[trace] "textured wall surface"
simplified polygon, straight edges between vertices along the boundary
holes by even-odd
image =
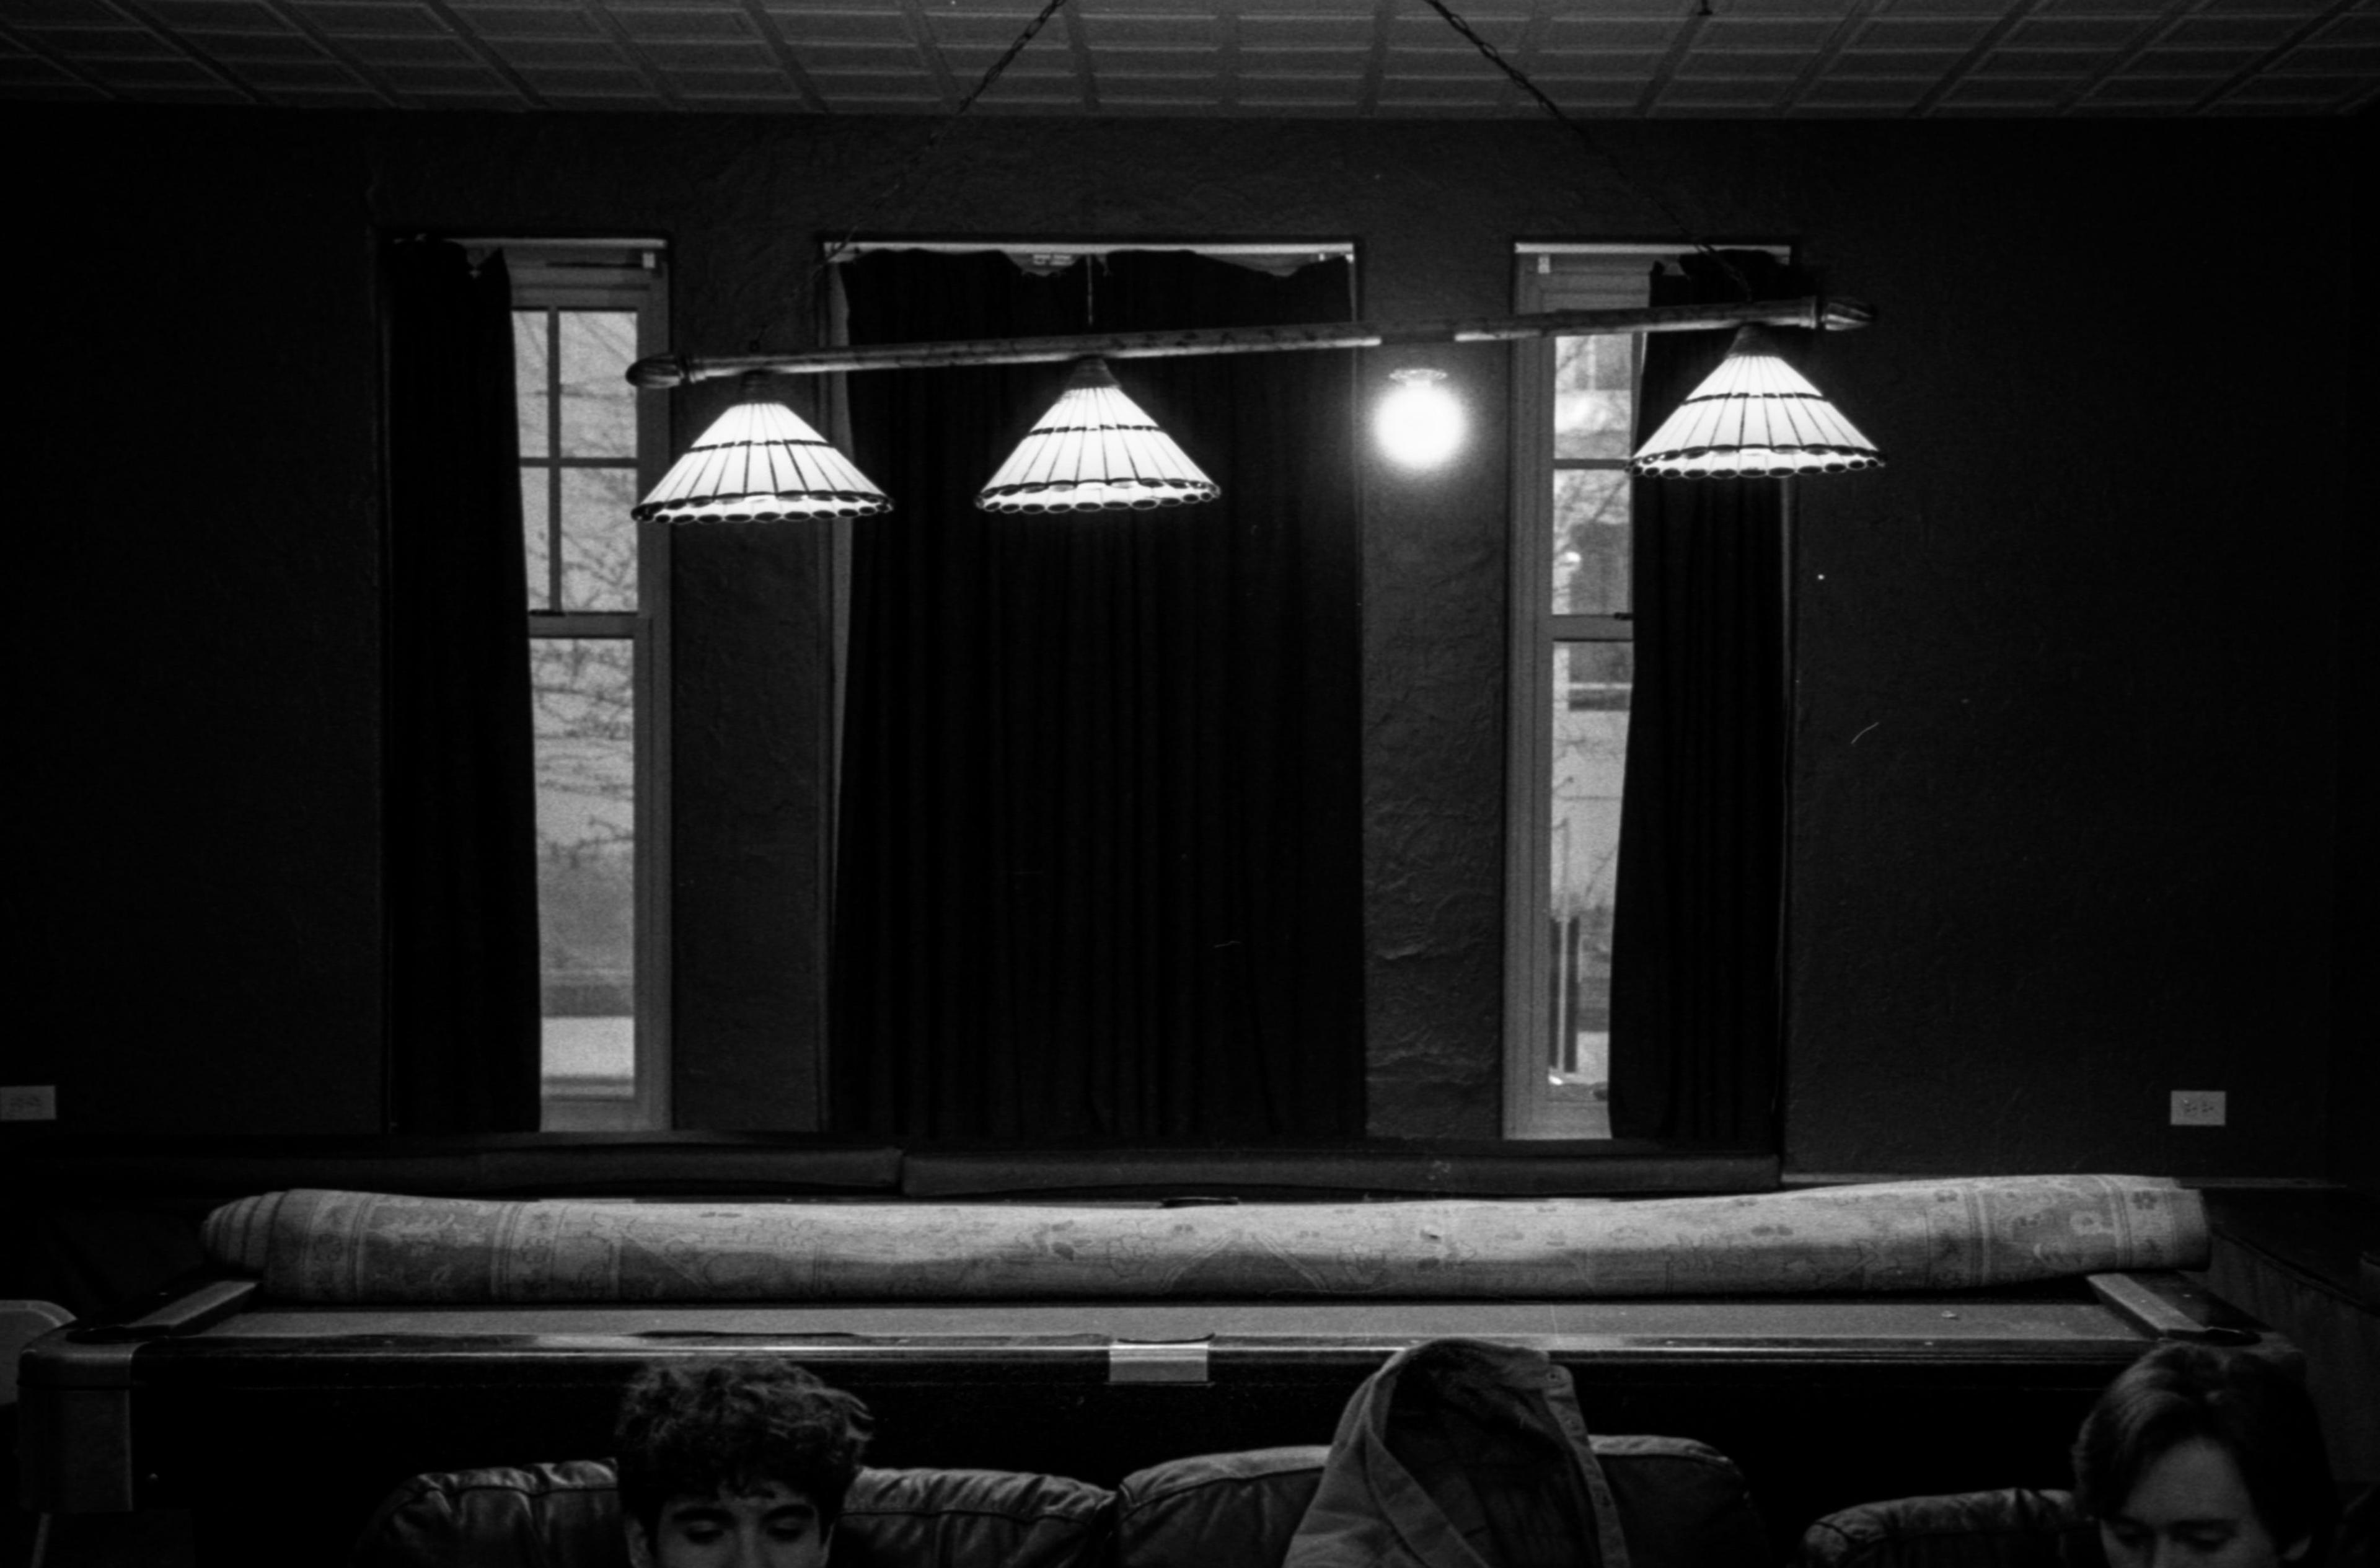
[[[1611,125],[1595,158],[1558,129],[1524,124],[983,121],[961,127],[890,205],[867,206],[929,124],[680,116],[349,116],[10,109],[0,123],[46,153],[22,202],[55,254],[29,340],[46,403],[18,444],[31,614],[50,662],[33,687],[46,775],[39,1045],[8,1081],[57,1082],[69,1120],[91,1129],[369,1130],[378,1109],[376,230],[665,236],[678,344],[713,353],[801,341],[800,289],[817,237],[861,219],[878,234],[1354,239],[1368,316],[1502,312],[1515,238],[1658,238],[1673,232],[1645,191],[1715,237],[1797,240],[1832,287],[1878,306],[1879,327],[1825,346],[1824,379],[1894,460],[1882,474],[1803,487],[1785,1154],[1802,1171],[2107,1169],[2310,1175],[2325,1159],[2338,662],[2336,617],[2345,475],[2295,434],[2341,387],[2344,354],[2316,331],[2203,325],[2205,292],[2280,277],[2305,298],[2348,294],[2347,128],[2333,123]],[[1366,473],[1364,812],[1371,1124],[1379,1134],[1493,1136],[1498,1113],[1506,492],[1503,353],[1478,347],[1430,354],[1472,403],[1477,444],[1426,483]],[[688,1125],[801,1125],[822,998],[826,574],[813,541],[686,538],[677,602],[677,1085]],[[2229,1090],[2228,1129],[2168,1131],[2163,1096],[2176,1087]],[[712,412],[709,393],[678,397],[681,440]],[[1367,380],[1417,354],[1372,350]]]

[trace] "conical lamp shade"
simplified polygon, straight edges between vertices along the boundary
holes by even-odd
[[[1804,473],[1850,471],[1881,467],[1884,460],[1876,446],[1780,356],[1770,335],[1758,325],[1740,326],[1724,360],[1652,434],[1632,459],[1629,471],[1639,476],[1675,478],[1787,477]]]
[[[1062,394],[978,495],[978,508],[1000,513],[1085,512],[1125,508],[1137,510],[1212,501],[1220,491],[1155,422],[1122,391],[1102,359],[1078,359]]]
[[[877,486],[788,407],[766,397],[749,395],[720,418],[674,465],[631,515],[638,520],[740,522],[872,516],[890,511],[892,504]]]

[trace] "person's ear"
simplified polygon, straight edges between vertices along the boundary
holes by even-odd
[[[625,1532],[629,1562],[633,1568],[655,1568],[655,1557],[652,1541],[642,1519],[630,1515],[625,1521]]]

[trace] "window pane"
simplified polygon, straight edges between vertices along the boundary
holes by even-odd
[[[519,450],[522,456],[540,456],[548,454],[548,368],[547,313],[542,310],[516,310],[513,317],[516,357],[516,392],[519,413]]]
[[[1631,494],[1629,477],[1621,469],[1557,470],[1553,476],[1553,559],[1552,610],[1553,614],[1609,614],[1625,613],[1630,609]]]
[[[577,457],[633,457],[636,452],[635,389],[625,378],[637,346],[636,314],[628,311],[558,311],[562,453]]]
[[[1554,648],[1548,921],[1548,937],[1551,946],[1548,1071],[1554,1084],[1585,1086],[1597,1092],[1608,1082],[1610,937],[1633,648],[1626,642],[1571,642]],[[1608,1125],[1587,1136],[1609,1136]]]
[[[564,609],[591,611],[632,610],[638,605],[637,529],[628,513],[637,501],[635,470],[629,468],[563,468],[561,472],[564,565]]]
[[[525,468],[521,474],[523,523],[528,607],[533,610],[552,610],[550,553],[548,470],[540,468]]]
[[[634,1093],[634,865],[633,644],[626,639],[532,638],[529,647],[535,721],[539,885],[545,1092],[626,1099]]]
[[[1555,455],[1558,458],[1625,457],[1631,455],[1633,405],[1635,335],[1623,334],[1557,338],[1554,415]]]

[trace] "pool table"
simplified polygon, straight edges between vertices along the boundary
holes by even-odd
[[[65,1513],[188,1506],[226,1560],[240,1551],[237,1523],[270,1477],[285,1508],[275,1536],[334,1558],[385,1489],[418,1471],[604,1454],[613,1404],[634,1368],[655,1358],[739,1352],[790,1356],[865,1396],[880,1419],[873,1463],[1051,1471],[1110,1485],[1135,1467],[1183,1454],[1328,1440],[1347,1395],[1397,1347],[1440,1335],[1513,1337],[1541,1345],[1572,1372],[1592,1429],[1696,1437],[1736,1459],[1782,1549],[1815,1513],[1872,1498],[1993,1486],[2061,1484],[2065,1445],[2096,1390],[2151,1343],[2180,1337],[2294,1354],[2286,1342],[2177,1273],[2129,1273],[1964,1294],[1550,1302],[1219,1301],[510,1307],[298,1307],[266,1299],[254,1279],[197,1277],[107,1319],[71,1325],[32,1343],[20,1361],[22,1480],[28,1507]]]

